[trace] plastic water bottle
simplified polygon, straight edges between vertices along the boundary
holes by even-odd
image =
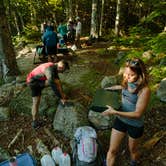
[[[60,157],[63,153],[61,148],[57,146],[58,147],[55,147],[53,148],[51,153],[52,157],[57,165],[58,164],[60,163]]]
[[[71,162],[69,154],[65,153],[63,153],[62,155],[61,153],[59,166],[71,166]]]
[[[41,166],[55,166],[55,163],[51,156],[52,155],[47,154],[43,156],[40,161],[41,161]]]

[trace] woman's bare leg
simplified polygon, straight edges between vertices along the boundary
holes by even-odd
[[[112,166],[114,165],[116,156],[119,149],[119,147],[125,135],[125,133],[123,132],[121,132],[115,129],[112,129],[110,141],[110,144],[109,149],[107,155],[107,166]]]

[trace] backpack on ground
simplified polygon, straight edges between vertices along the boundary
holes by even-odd
[[[33,159],[33,156],[28,153],[25,153],[17,155],[15,159],[18,166],[37,166],[37,162],[36,161],[34,157]],[[0,166],[9,166],[10,164],[9,165],[9,160],[7,160],[5,161],[1,163],[0,162]]]
[[[77,129],[74,135],[75,141],[74,139],[73,152],[73,165],[76,166],[104,166],[105,159],[104,154],[100,145],[97,139],[97,135],[95,129],[89,126],[84,126],[77,128]]]

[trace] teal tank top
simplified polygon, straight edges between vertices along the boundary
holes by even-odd
[[[136,105],[138,98],[138,94],[136,93],[129,92],[128,89],[123,89],[122,92],[122,104],[121,108],[123,112],[134,112],[136,107]],[[138,119],[126,118],[127,117],[118,116],[119,119],[125,123],[135,127],[142,127],[144,123],[143,121],[143,117],[142,117]],[[130,86],[131,89],[137,88],[135,87],[137,86],[133,83],[129,83],[128,86]]]

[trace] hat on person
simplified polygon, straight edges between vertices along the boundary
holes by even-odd
[[[72,22],[72,20],[73,19],[69,18],[68,22]]]
[[[79,18],[77,15],[76,20],[80,20],[80,16]]]

